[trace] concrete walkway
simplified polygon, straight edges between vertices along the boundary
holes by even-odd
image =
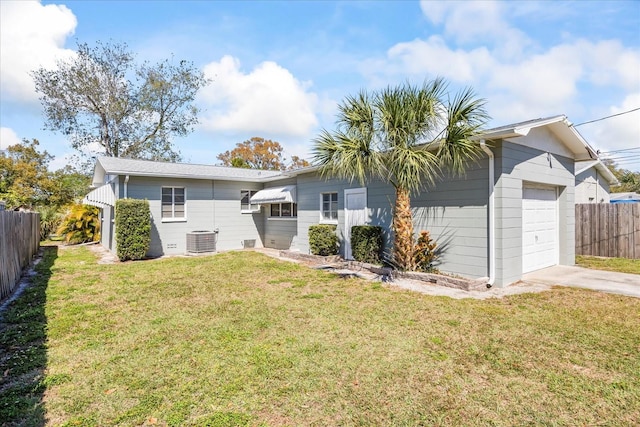
[[[522,281],[526,283],[533,283],[574,287],[585,288],[609,293],[618,294],[640,298],[640,275],[605,271],[590,269],[574,266],[563,266],[559,265],[532,272],[524,275]]]

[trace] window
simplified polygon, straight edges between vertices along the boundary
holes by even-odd
[[[270,205],[270,218],[290,218],[297,217],[297,204],[293,203],[278,203]]]
[[[185,187],[162,187],[162,211],[161,216],[163,220],[183,220],[186,218],[185,201]]]
[[[260,210],[260,204],[250,204],[250,198],[254,196],[258,191],[256,190],[241,190],[241,212],[255,212]]]
[[[321,193],[321,221],[334,222],[338,220],[338,192],[333,192],[329,193]]]

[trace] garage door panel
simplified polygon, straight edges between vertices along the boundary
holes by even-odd
[[[558,234],[557,215],[557,192],[555,188],[536,188],[524,187],[523,192],[523,210],[522,214],[523,224],[523,273],[525,273],[557,264],[557,238]]]

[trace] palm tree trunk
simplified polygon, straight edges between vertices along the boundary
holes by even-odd
[[[394,246],[393,260],[397,268],[404,270],[414,270],[413,255],[413,225],[409,191],[403,188],[396,187],[396,198],[393,218]]]

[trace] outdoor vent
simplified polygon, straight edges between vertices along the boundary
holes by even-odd
[[[243,247],[246,248],[254,248],[256,240],[254,239],[247,239],[243,241]]]
[[[216,232],[212,231],[206,231],[200,230],[187,233],[187,252],[192,253],[215,252],[216,248]]]

